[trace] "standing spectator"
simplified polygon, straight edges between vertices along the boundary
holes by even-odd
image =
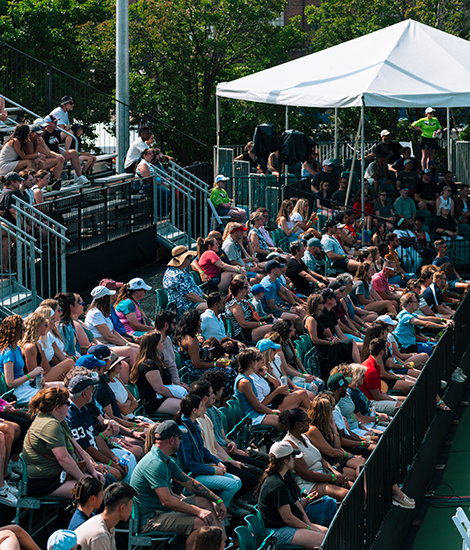
[[[69,133],[72,133],[71,125],[70,124],[68,113],[73,110],[75,102],[71,96],[67,95],[62,97],[60,105],[48,115],[57,119],[57,124],[58,128],[65,130]],[[72,141],[72,137],[63,132],[60,132],[60,141],[65,143],[65,149],[71,149]]]
[[[19,171],[25,169],[35,169],[37,164],[38,157],[38,153],[31,153],[27,154],[25,147],[29,135],[30,129],[28,125],[24,124],[19,124],[15,129],[10,137],[4,144],[0,152],[0,175],[5,175],[13,171]],[[37,131],[42,133],[40,130]]]
[[[138,504],[144,533],[154,531],[175,532],[186,537],[186,550],[192,550],[197,533],[203,526],[212,525],[223,528],[223,522],[227,513],[223,500],[199,482],[183,473],[175,461],[169,458],[179,450],[182,436],[188,433],[184,426],[180,427],[171,419],[158,424],[154,424],[147,434],[146,447],[146,454],[135,469],[130,483],[138,492],[136,499]],[[174,494],[171,485],[175,481],[194,494],[189,497],[179,497]]]
[[[334,164],[331,159],[325,159],[322,164],[322,171],[316,174],[312,181],[311,187],[312,193],[318,193],[321,188],[321,182],[328,182],[329,186],[329,192],[331,195],[338,190],[338,175],[335,169]]]
[[[422,118],[416,121],[411,125],[412,129],[419,131],[422,134],[420,146],[422,154],[422,161],[421,159],[422,169],[424,170],[429,168],[429,162],[433,160],[435,152],[439,149],[437,137],[442,134],[441,126],[438,120],[435,116],[435,110],[429,106],[425,111],[425,117]]]
[[[124,163],[124,169],[126,173],[134,174],[136,170],[137,164],[142,152],[146,149],[148,149],[148,146],[146,142],[150,137],[151,133],[148,126],[143,126],[138,129],[138,136],[130,146],[127,153]]]
[[[398,218],[403,218],[407,220],[412,224],[413,224],[416,214],[417,209],[415,203],[413,199],[408,196],[409,189],[406,185],[402,184],[399,191],[399,197],[395,201],[393,207],[394,211]]]
[[[84,550],[116,550],[115,531],[116,526],[120,521],[127,522],[132,512],[133,504],[133,500],[138,494],[134,488],[126,483],[121,482],[119,483],[114,483],[105,489],[103,496],[104,509],[102,513],[92,517],[75,530],[78,544]]]
[[[175,303],[177,316],[179,317],[186,311],[190,309],[196,309],[203,312],[207,307],[202,291],[199,286],[195,283],[194,279],[187,270],[193,257],[197,256],[197,252],[189,251],[186,246],[177,246],[172,249],[172,258],[168,263],[163,279],[163,287],[168,293],[168,302]]]
[[[0,197],[0,216],[12,224],[16,226],[16,212],[13,207],[14,201],[12,197],[18,190],[20,185],[23,180],[16,172],[10,172],[3,178],[3,188]]]

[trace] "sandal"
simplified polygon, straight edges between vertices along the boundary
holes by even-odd
[[[446,405],[442,399],[436,403],[436,408],[439,410],[446,412],[452,412],[452,409]]]

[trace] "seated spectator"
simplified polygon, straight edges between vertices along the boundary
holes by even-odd
[[[15,547],[11,545],[15,544],[18,550],[39,550],[39,547],[25,530],[19,526],[14,524],[10,524],[0,528],[0,533],[3,540],[2,546],[2,550],[10,550]],[[4,120],[1,116],[1,106],[0,109],[0,120]]]
[[[316,238],[312,238],[307,241],[307,247],[302,258],[302,260],[305,264],[321,287],[321,284],[326,285],[330,282],[327,278],[316,272],[318,266],[317,262],[317,258],[320,259],[323,255],[323,246],[320,240]]]
[[[290,250],[291,256],[287,263],[287,268],[286,273],[293,285],[294,290],[307,297],[312,293],[314,289],[324,288],[324,284],[318,282],[317,278],[313,272],[307,267],[302,258],[307,248],[304,244],[304,241],[299,240],[291,243],[290,246]]]
[[[342,448],[342,441],[336,424],[333,417],[335,406],[335,401],[333,396],[329,393],[321,393],[313,399],[309,409],[308,414],[310,425],[306,434],[311,443],[321,452],[322,456],[333,468],[335,472],[338,472],[345,477],[339,479],[344,483],[341,485],[348,489],[351,485],[350,481],[355,480],[359,473],[360,469],[365,462],[363,458],[349,453]]]
[[[28,402],[38,391],[34,382],[36,377],[43,374],[44,370],[42,367],[38,366],[29,373],[24,374],[25,362],[22,355],[19,343],[23,335],[23,320],[20,315],[13,315],[5,318],[0,325],[0,371],[4,376],[7,387],[14,390],[15,399],[19,402]],[[29,384],[32,380],[34,385]]]
[[[137,165],[135,174],[137,178],[142,178],[138,185],[140,194],[151,196],[155,195],[155,199],[157,203],[158,215],[159,218],[164,218],[168,216],[170,207],[171,193],[164,181],[160,176],[158,171],[152,163],[154,154],[152,150],[147,148],[143,150],[137,161]]]
[[[183,473],[175,461],[169,458],[178,451],[182,436],[187,433],[186,427],[180,427],[171,419],[155,425],[148,432],[146,444],[146,454],[137,466],[130,483],[138,493],[136,500],[139,506],[140,518],[143,526],[142,533],[156,531],[175,532],[186,537],[186,550],[192,550],[197,533],[203,527],[209,523],[224,529],[224,521],[227,512],[223,500],[201,483]],[[172,483],[176,482],[194,494],[189,497],[180,497],[173,494]],[[223,538],[225,542],[225,530]]]
[[[120,458],[126,454],[127,449],[110,449],[104,438],[99,437],[98,431],[95,427],[92,416],[87,407],[92,400],[94,388],[99,382],[98,376],[76,375],[68,383],[68,388],[70,395],[70,402],[66,419],[67,423],[76,442],[95,462],[106,466],[106,470],[115,480],[129,479],[136,464],[135,456],[131,455],[128,467],[122,467],[119,463]]]
[[[294,295],[284,286],[280,280],[282,271],[282,267],[280,263],[274,260],[270,260],[265,266],[266,276],[262,279],[261,284],[265,289],[262,301],[262,306],[267,313],[271,313],[275,317],[285,319],[289,319],[294,322],[296,329],[299,334],[303,334],[302,318],[305,313],[304,307],[296,306]],[[278,297],[280,300],[280,306],[277,302]]]
[[[47,541],[47,550],[72,550],[77,547],[77,537],[74,531],[62,529],[59,529],[50,536]]]
[[[371,402],[371,405],[375,411],[393,416],[401,405],[404,398],[397,396],[390,396],[382,392],[381,385],[381,369],[385,369],[383,359],[386,349],[387,344],[385,338],[377,338],[370,341],[370,355],[362,364],[367,367],[363,383],[358,387]]]
[[[378,199],[374,206],[374,213],[377,218],[385,218],[386,223],[389,230],[393,230],[396,219],[393,209],[392,202],[387,197],[386,191],[380,190],[378,193]],[[375,234],[372,238],[372,242],[376,243],[377,237],[374,241]],[[377,228],[381,221],[382,220],[377,220]]]
[[[353,203],[352,193],[349,194],[348,202],[346,205],[346,200],[348,184],[348,179],[345,177],[340,177],[338,180],[339,189],[332,194],[332,200],[336,205],[336,206],[341,208],[345,206],[347,207],[351,207]]]
[[[433,226],[436,236],[441,237],[446,240],[450,240],[458,238],[458,232],[459,230],[458,225],[454,217],[450,214],[450,210],[445,206],[441,205],[437,211],[433,222]]]
[[[414,199],[419,210],[426,210],[431,211],[435,209],[438,196],[437,187],[436,183],[432,181],[432,174],[430,168],[424,168],[421,180],[417,183],[415,188]]]
[[[187,432],[183,434],[177,454],[184,470],[191,472],[195,479],[217,493],[223,501],[225,508],[229,506],[235,494],[241,489],[242,483],[238,477],[228,473],[223,463],[218,457],[211,454],[204,444],[200,428],[196,421],[204,416],[206,411],[205,403],[199,395],[190,393],[182,399],[180,412],[175,417],[175,421],[185,427]]]
[[[377,225],[376,231],[374,233],[371,240],[374,245],[378,247],[380,243],[386,243],[386,236],[388,233],[387,222],[384,220],[378,220]]]
[[[18,174],[22,178],[18,190],[13,194],[23,201],[30,205],[34,205],[34,191],[32,190],[37,180],[36,171],[34,170],[23,170]]]
[[[307,494],[314,492],[328,497],[325,502],[328,506],[332,500],[343,501],[350,487],[346,477],[334,469],[322,456],[320,451],[316,448],[305,434],[309,429],[309,418],[306,412],[296,408],[282,412],[279,420],[281,429],[287,432],[283,440],[303,454],[295,459],[294,471],[296,484]]]
[[[127,333],[137,337],[142,335],[149,331],[154,330],[154,326],[145,314],[142,308],[140,301],[144,298],[146,293],[153,288],[146,284],[144,280],[140,278],[135,278],[120,287],[114,306],[116,312],[119,319],[125,328]]]
[[[451,186],[451,196],[455,199],[458,194],[458,189],[456,184],[454,181],[454,177],[452,172],[448,170],[448,171],[444,172],[444,180],[441,182],[437,181],[437,189],[440,194],[445,186]],[[466,184],[460,184],[461,188]]]
[[[84,471],[103,482],[103,476],[96,469],[88,454],[83,451],[75,441],[69,427],[64,421],[68,412],[69,391],[64,388],[54,387],[40,390],[29,403],[29,410],[34,419],[24,443],[23,454],[27,469],[28,477],[28,496],[34,497],[51,496],[61,498],[70,498],[72,490],[76,482],[82,479]],[[63,470],[67,475],[69,479],[61,480]]]
[[[25,149],[25,145],[28,139],[30,129],[28,125],[24,124],[18,124],[11,135],[3,145],[0,152],[0,175],[4,176],[11,172],[18,172],[24,169],[38,169],[38,154],[33,152],[28,154]]]
[[[375,202],[374,192],[367,188],[364,192],[364,208],[365,228],[369,231],[372,227],[373,221],[374,209],[373,205]],[[353,208],[358,216],[361,217],[360,214],[363,210],[362,205],[362,193],[360,189],[356,195],[354,205],[353,203]]]
[[[393,205],[395,214],[399,219],[403,218],[407,220],[412,224],[416,216],[417,209],[414,200],[408,196],[409,188],[402,184],[399,190],[399,197],[395,201]]]
[[[365,331],[367,327],[367,323],[373,322],[377,317],[377,313],[358,307],[351,298],[353,290],[354,280],[351,274],[347,273],[343,273],[338,275],[335,282],[344,287],[343,297],[341,302],[345,310],[349,325],[353,325],[361,332]]]
[[[250,302],[253,307],[254,312],[258,314],[260,321],[264,321],[269,323],[273,321],[273,315],[266,313],[263,307],[262,302],[264,297],[265,287],[260,284],[255,284],[251,289],[251,293],[253,297]]]
[[[360,352],[362,345],[362,335],[348,316],[348,309],[346,303],[342,301],[352,290],[352,278],[353,277],[346,273],[344,275],[349,275],[350,279],[347,285],[345,285],[336,280],[329,284],[328,288],[334,292],[336,300],[336,306],[334,306],[332,310],[337,318],[339,327],[345,336],[347,338],[355,341]]]
[[[94,166],[97,161],[97,157],[89,152],[82,151],[82,145],[81,136],[83,135],[84,129],[83,125],[76,123],[71,126],[71,131],[77,139],[78,143],[78,149],[80,161],[85,161],[83,168],[83,172],[87,175],[92,175]],[[71,145],[67,145],[67,139],[70,139],[70,144],[72,138],[67,138],[65,142],[65,147],[69,149]]]
[[[57,127],[66,131],[71,134],[72,128],[70,124],[69,119],[68,113],[73,110],[75,102],[71,96],[67,95],[62,97],[60,105],[52,111],[49,115],[57,119]],[[65,142],[65,149],[71,149],[72,141],[72,137],[65,133],[58,130],[60,133],[60,139],[61,143]]]
[[[280,150],[278,147],[268,156],[268,168],[266,173],[275,175],[279,179],[280,174],[284,173],[285,166],[283,162],[280,161]]]
[[[372,276],[372,281],[373,287],[382,300],[394,301],[394,299],[397,303],[400,299],[400,292],[394,292],[390,286],[388,280],[395,276],[396,271],[396,267],[394,262],[390,260],[385,260],[382,270]]]
[[[395,179],[395,174],[389,170],[386,157],[385,155],[378,155],[376,161],[368,165],[366,172],[366,177],[373,186],[377,194],[380,188],[386,190],[388,186],[393,188],[393,183]]]
[[[76,509],[72,517],[68,526],[68,529],[73,531],[91,517],[95,510],[100,509],[103,499],[103,484],[96,478],[87,476],[76,482],[71,491],[71,495],[76,504]]]
[[[77,176],[76,184],[89,185],[90,181],[82,173],[78,152],[74,149],[66,149],[61,153],[59,147],[60,139],[60,135],[57,129],[57,124],[58,120],[53,116],[48,115],[44,120],[45,127],[42,137],[47,150],[45,152],[46,157],[50,157],[50,156],[57,158],[57,155],[62,156],[65,164],[69,160]],[[56,154],[52,156],[51,152]]]
[[[143,126],[138,129],[138,137],[133,141],[128,150],[124,163],[124,169],[126,173],[134,174],[136,170],[137,166],[137,162],[141,155],[142,151],[149,148],[146,142],[149,138],[151,134],[150,130],[148,126]]]
[[[203,311],[208,307],[203,297],[203,292],[195,282],[193,278],[187,270],[191,262],[191,258],[195,257],[198,253],[189,250],[184,246],[177,246],[172,249],[172,258],[168,263],[163,279],[163,286],[168,294],[168,302],[174,303],[176,307],[176,313],[179,318],[183,313],[189,309],[196,309],[199,311]]]
[[[333,209],[332,194],[330,190],[330,183],[327,181],[320,181],[319,191],[315,194],[315,204],[318,212],[319,211],[324,215],[328,216],[331,215]]]
[[[129,376],[129,382],[136,385],[139,391],[141,403],[144,407],[146,414],[153,414],[156,412],[174,415],[179,410],[181,398],[188,392],[182,386],[174,385],[172,379],[171,372],[165,365],[162,360],[162,356],[164,351],[165,340],[159,332],[148,332],[142,338],[138,354]]]
[[[60,293],[55,297],[58,302],[61,310],[60,322],[58,324],[58,332],[64,343],[65,349],[65,353],[71,357],[79,357],[82,353],[86,353],[88,349],[94,340],[93,333],[78,318],[83,314],[85,303],[79,295],[74,293]]]
[[[417,315],[416,312],[419,306],[419,300],[414,292],[405,293],[401,298],[402,309],[397,317],[397,325],[393,332],[398,344],[400,351],[407,353],[426,353],[430,356],[436,343],[435,338],[429,338],[415,332],[415,326],[440,331],[443,326],[439,323],[425,320]]]
[[[7,506],[15,507],[17,504],[17,498],[18,490],[10,483],[12,482],[5,479],[9,473],[9,464],[12,451],[12,445],[15,439],[18,439],[20,432],[17,426],[13,423],[0,419],[0,503]],[[0,530],[0,545],[1,543],[1,536],[2,534]],[[4,403],[7,401],[0,400]]]
[[[459,224],[463,224],[468,225],[470,216],[470,200],[469,196],[470,186],[466,183],[462,183],[461,188],[459,194],[453,197],[454,201],[455,217]]]
[[[311,237],[321,238],[321,233],[316,230],[313,226],[318,217],[318,212],[313,211],[309,218],[309,202],[304,199],[298,199],[293,209],[290,219],[291,222],[301,221],[300,229],[303,231],[300,234],[303,239],[307,239]]]
[[[166,368],[170,371],[172,379],[172,384],[180,385],[189,390],[187,384],[181,382],[176,364],[176,358],[171,337],[173,334],[177,324],[176,320],[176,316],[174,312],[162,309],[156,316],[155,323],[155,330],[160,333],[162,338],[164,341],[164,350],[162,356],[163,362]]]
[[[231,283],[225,306],[225,312],[227,319],[231,321],[232,327],[232,336],[236,339],[241,339],[248,342],[257,341],[262,338],[270,330],[270,326],[266,322],[260,321],[247,298],[250,288],[246,278],[236,278]]]
[[[224,323],[220,316],[225,310],[225,301],[221,293],[217,292],[212,292],[207,298],[207,303],[208,307],[201,315],[201,333],[205,341],[210,337],[214,337],[220,340],[226,336],[226,332]]]
[[[437,251],[437,255],[434,259],[432,263],[435,266],[440,267],[447,263],[451,265],[451,273],[448,277],[448,282],[450,289],[454,290],[455,289],[460,292],[466,292],[470,286],[470,281],[464,281],[461,277],[456,271],[454,267],[450,258],[446,255],[448,248],[448,244],[445,240],[441,239],[435,241],[434,244]]]
[[[237,360],[239,367],[239,373],[236,378],[234,388],[234,395],[241,403],[244,415],[249,415],[253,425],[266,425],[277,427],[278,423],[277,415],[279,411],[273,404],[271,408],[266,405],[272,404],[273,398],[283,394],[288,398],[286,385],[280,391],[277,387],[274,391],[264,395],[259,392],[253,376],[259,371],[263,358],[260,352],[255,348],[247,348],[238,355]],[[266,345],[274,349],[278,346],[269,340]]]
[[[449,185],[445,185],[443,188],[436,201],[436,210],[438,213],[439,209],[447,209],[452,217],[454,217],[454,212],[455,206],[454,201],[452,197],[452,189]]]
[[[33,185],[32,189],[34,197],[34,204],[38,205],[44,203],[44,198],[43,191],[49,187],[50,183],[50,172],[46,170],[42,169],[36,173],[36,181],[35,185]]]
[[[404,166],[405,160],[410,159],[412,162],[412,167],[413,171],[417,172],[422,168],[419,162],[416,158],[411,156],[411,148],[408,146],[405,147],[403,147],[401,157],[393,163],[390,169],[394,171],[398,174],[400,172],[404,170]]]
[[[235,274],[240,272],[240,268],[223,262],[218,254],[220,248],[217,239],[212,237],[204,239],[200,236],[197,240],[198,254],[198,263],[201,269],[211,284],[211,290],[217,289],[222,292],[226,292]]]
[[[3,122],[7,120],[8,118],[8,113],[5,108],[5,100],[2,98],[0,98],[0,122]]]
[[[318,155],[316,151],[312,150],[309,155],[308,159],[302,164],[301,171],[301,178],[304,179],[308,178],[311,181],[317,174],[321,172],[321,167],[318,161]],[[312,192],[316,193],[318,190],[318,188],[314,190],[312,188]]]
[[[93,336],[94,344],[99,343],[111,346],[113,351],[119,356],[128,358],[128,362],[131,367],[134,363],[138,349],[138,345],[130,343],[115,330],[111,318],[111,303],[110,296],[116,293],[103,286],[98,286],[92,290],[91,295],[93,299],[86,313],[85,320],[85,325],[91,332]]]
[[[228,223],[224,232],[222,249],[225,253],[230,261],[230,264],[241,270],[236,272],[244,274],[245,270],[250,283],[254,284],[260,280],[262,276],[258,273],[259,267],[257,262],[254,257],[249,256],[244,247],[243,240],[245,234],[247,230],[243,225],[234,223]]]
[[[324,381],[328,378],[332,363],[335,365],[344,362],[351,362],[353,355],[353,348],[354,342],[345,338],[341,339],[334,335],[328,325],[331,311],[326,319],[321,315],[327,302],[330,309],[337,303],[333,291],[328,291],[324,294],[312,294],[307,301],[307,306],[306,315],[304,321],[306,330],[313,344],[317,349],[320,365],[321,378]],[[358,359],[359,354],[356,346],[354,354]],[[333,329],[335,329],[336,323],[335,319]]]
[[[15,199],[13,197],[18,189],[22,180],[21,176],[15,172],[9,172],[6,176],[1,178],[3,182],[3,188],[0,197],[0,216],[12,224],[16,226],[16,211],[13,207]]]
[[[244,209],[233,206],[225,188],[226,182],[230,179],[227,177],[219,174],[215,179],[214,186],[210,194],[210,198],[212,203],[220,216],[230,216],[233,221],[244,224],[246,220],[246,212]]]
[[[266,528],[266,536],[273,535],[279,545],[287,545],[291,544],[310,549],[320,546],[328,528],[312,523],[304,508],[310,503],[310,499],[306,498],[299,501],[300,491],[292,476],[296,457],[301,455],[301,451],[294,449],[287,441],[274,443],[270,449],[270,462],[259,483],[259,496],[258,507]]]
[[[266,218],[266,213],[259,211],[255,211],[250,215],[249,222],[251,229],[249,230],[248,237],[257,257],[261,261],[266,260],[267,256],[273,252],[283,253],[281,249],[269,245],[266,239],[266,230],[263,231]]]
[[[227,384],[224,392],[224,396],[230,396],[233,392],[233,386],[236,377],[236,373],[232,368],[228,366],[228,361],[224,359],[214,360],[210,353],[202,352],[202,345],[195,336],[200,333],[201,328],[200,313],[193,309],[185,312],[178,323],[173,338],[173,342],[175,349],[180,355],[183,367],[187,369],[190,377],[198,379],[207,369],[224,369],[227,375]]]
[[[409,189],[409,194],[413,199],[415,189],[419,179],[417,172],[413,168],[413,162],[410,158],[403,160],[403,169],[397,173],[397,180],[396,184],[399,191],[402,185]]]
[[[406,284],[411,278],[415,277],[414,273],[406,273],[401,264],[400,255],[399,257],[398,251],[402,252],[403,257],[403,251],[401,250],[400,242],[396,233],[389,233],[386,237],[389,250],[385,257],[385,259],[394,263],[396,276],[389,278],[388,283],[402,287],[406,286]],[[406,227],[402,224],[408,223],[405,219],[400,225],[399,221],[399,227]],[[410,233],[410,239],[414,240],[414,235]],[[411,243],[408,240],[406,244]]]
[[[194,550],[223,550],[224,546],[224,535],[222,529],[218,527],[211,526],[207,526],[201,528],[197,533],[194,545]]]
[[[122,482],[112,484],[106,488],[103,494],[103,499],[104,509],[102,513],[96,515],[74,530],[76,532],[78,545],[84,550],[113,550],[116,548],[115,535],[115,528],[119,522],[127,522],[131,515],[133,507],[133,500],[138,494],[136,490],[125,482]]]
[[[373,284],[373,277],[376,272],[374,264],[366,261],[361,264],[358,269],[354,278],[354,282],[352,292],[353,299],[359,307],[362,307],[366,310],[376,312],[380,314],[387,313],[397,315],[396,302],[393,300],[384,300],[377,292]]]
[[[424,299],[429,307],[436,316],[441,316],[452,317],[454,311],[444,303],[444,297],[443,292],[447,286],[447,277],[444,272],[439,270],[433,273],[433,281],[422,294],[423,299]]]
[[[296,221],[291,220],[291,215],[293,211],[294,206],[291,200],[286,199],[282,202],[277,216],[275,222],[278,228],[282,229],[286,238],[291,242],[297,240],[299,236],[302,232],[303,221],[300,220]]]
[[[255,173],[265,173],[261,166],[259,159],[257,159],[253,151],[253,145],[254,145],[253,141],[249,141],[244,148],[244,153],[238,156],[233,159],[235,161],[241,160],[250,163],[250,172]]]
[[[312,180],[311,187],[312,193],[318,193],[320,190],[320,186],[321,182],[328,182],[329,186],[328,185],[329,193],[332,195],[338,188],[338,174],[331,159],[325,159],[322,163],[322,170],[314,176]]]
[[[353,254],[344,252],[346,251],[338,238],[338,233],[341,229],[335,220],[328,220],[325,224],[326,232],[321,239],[321,243],[328,258],[331,262],[331,266],[336,269],[346,270],[352,273],[355,273],[360,264],[355,260],[353,258]]]
[[[139,339],[137,336],[128,333],[125,327],[121,321],[117,313],[115,308],[115,304],[118,294],[119,290],[123,287],[124,283],[118,282],[112,279],[106,278],[100,281],[99,286],[103,286],[111,290],[117,291],[115,292],[117,293],[110,296],[111,302],[111,318],[113,325],[115,331],[129,342],[138,343]]]
[[[34,124],[29,127],[30,130],[28,138],[24,146],[25,152],[29,155],[33,155],[37,160],[37,168],[47,170],[53,169],[52,172],[53,179],[52,184],[53,189],[56,190],[60,189],[61,183],[60,179],[65,161],[64,156],[51,150],[46,144],[43,138],[44,134],[44,124],[42,119],[38,119]]]

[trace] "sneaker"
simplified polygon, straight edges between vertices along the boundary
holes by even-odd
[[[16,497],[18,496],[18,489],[15,487],[10,483],[5,480],[4,482],[4,486],[5,486],[9,493]]]
[[[23,472],[23,466],[20,460],[19,460],[15,462],[11,460],[10,461],[8,465],[8,470],[17,474],[21,476]]]
[[[445,380],[441,380],[440,383],[441,389],[445,388],[447,386],[447,382]]]
[[[467,377],[464,373],[462,369],[459,367],[458,367],[454,370],[465,379],[467,379]]]
[[[77,178],[76,182],[77,184],[86,185],[90,185],[91,183],[86,176],[83,175],[78,178]]]
[[[466,380],[459,372],[455,371],[454,371],[451,376],[451,379],[456,382],[461,383],[465,382]]]
[[[5,486],[4,486],[0,488],[0,503],[1,503],[8,506],[16,507],[17,503],[17,498],[12,494],[11,494]]]
[[[409,498],[406,494],[403,493],[403,498],[393,497],[392,502],[393,505],[401,507],[407,509],[414,509],[415,507],[415,503],[414,499]]]

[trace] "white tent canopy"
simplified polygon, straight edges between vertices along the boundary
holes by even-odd
[[[234,99],[281,105],[325,108],[370,107],[455,107],[470,106],[470,42],[412,20],[407,20],[386,28],[336,46],[227,83],[217,85],[217,96]]]

